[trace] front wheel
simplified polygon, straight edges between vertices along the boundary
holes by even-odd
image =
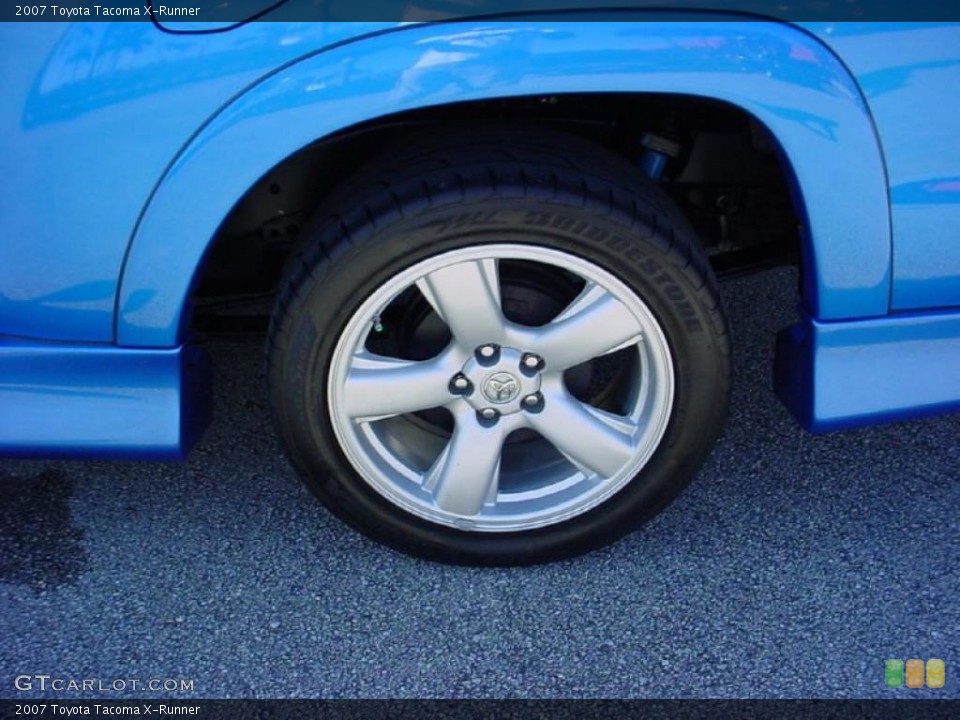
[[[580,142],[560,136],[513,143],[508,160],[479,142],[457,163],[436,146],[386,177],[379,169],[377,187],[356,200],[354,211],[318,225],[314,241],[291,276],[273,324],[269,363],[272,401],[286,448],[307,484],[333,512],[359,530],[405,552],[456,563],[524,564],[579,554],[617,539],[663,508],[692,478],[720,428],[727,400],[729,369],[725,328],[709,269],[660,192],[598,150],[582,155]],[[559,161],[556,144],[569,144]]]

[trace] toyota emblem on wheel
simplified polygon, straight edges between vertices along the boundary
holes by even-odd
[[[483,384],[483,394],[490,402],[501,404],[507,403],[516,398],[520,390],[520,386],[516,378],[509,373],[505,372],[498,372],[491,375]]]

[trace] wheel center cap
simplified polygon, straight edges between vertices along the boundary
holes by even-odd
[[[482,386],[482,392],[486,399],[495,404],[504,404],[513,401],[520,394],[521,384],[517,377],[511,373],[503,371],[499,371],[494,373],[485,379]]]
[[[478,411],[488,408],[495,408],[502,416],[518,412],[522,409],[523,398],[539,391],[541,383],[540,373],[523,366],[524,353],[517,349],[506,347],[500,349],[497,356],[488,360],[482,358],[472,357],[463,366],[462,373],[472,384],[474,391],[463,399]]]

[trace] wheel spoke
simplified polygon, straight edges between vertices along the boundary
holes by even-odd
[[[578,467],[586,468],[602,477],[611,477],[621,470],[634,454],[635,447],[632,436],[624,431],[629,426],[625,419],[586,405],[575,398],[558,382],[556,387],[544,391],[544,409],[539,413],[531,414],[528,419],[529,424],[548,440]]]
[[[597,284],[589,283],[575,300],[553,321],[535,332],[534,350],[545,359],[547,368],[552,371],[559,371],[638,342],[642,336],[642,326],[626,306]]]
[[[366,422],[443,405],[451,399],[448,383],[455,370],[446,354],[424,361],[415,361],[376,355],[368,352],[364,352],[355,356],[343,388],[346,412],[349,417]]]
[[[446,511],[472,517],[479,514],[488,498],[495,495],[499,477],[501,450],[505,435],[503,423],[490,427],[484,427],[477,420],[471,408],[458,414],[454,431],[448,444],[428,472],[424,484],[425,488],[432,493],[437,506]]]
[[[504,319],[502,314],[497,264],[493,258],[459,263],[434,271],[418,282],[417,286],[439,315],[446,322],[459,345],[470,350],[487,343],[500,341],[504,331]]]

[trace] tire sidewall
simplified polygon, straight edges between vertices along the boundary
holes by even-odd
[[[326,272],[301,289],[285,316],[287,327],[280,329],[288,339],[271,379],[281,432],[289,453],[311,490],[339,517],[357,529],[393,547],[450,562],[490,564],[518,564],[556,559],[602,546],[626,534],[666,506],[688,483],[708,452],[721,425],[727,401],[729,369],[722,318],[704,290],[703,280],[690,270],[670,240],[675,230],[668,226],[655,227],[561,203],[523,198],[487,197],[430,207],[363,227],[344,242],[342,223],[317,229],[318,240],[333,249]],[[512,243],[553,248],[582,258],[619,278],[640,297],[657,319],[668,341],[675,377],[674,403],[667,429],[651,459],[628,484],[596,507],[560,523],[524,532],[470,532],[435,524],[408,513],[382,496],[359,475],[338,447],[326,402],[332,357],[345,326],[365,299],[394,275],[426,259],[453,250],[493,243]]]

